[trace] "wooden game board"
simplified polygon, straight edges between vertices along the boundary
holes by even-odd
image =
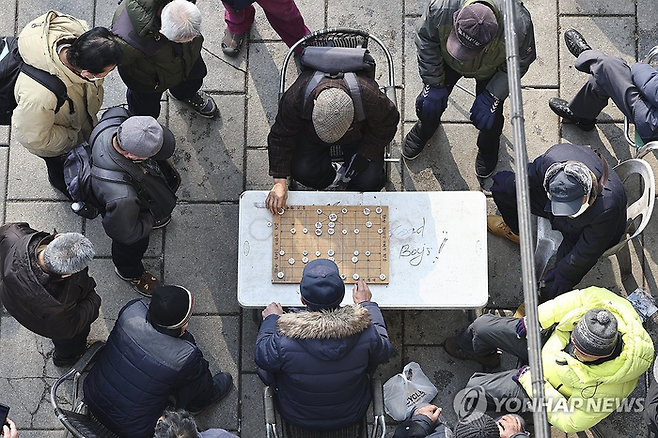
[[[388,206],[320,206],[294,205],[288,207],[282,214],[274,215],[272,223],[273,236],[272,257],[272,283],[300,283],[303,270],[307,263],[318,258],[325,258],[335,261],[343,278],[346,283],[355,283],[360,278],[368,283],[389,284],[389,249]]]

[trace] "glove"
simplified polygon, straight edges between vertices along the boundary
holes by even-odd
[[[348,165],[344,162],[338,172],[342,175],[342,182],[350,182],[352,178],[356,177],[360,173],[364,171],[368,168],[370,161],[364,157],[354,153]]]
[[[438,121],[446,108],[449,94],[447,88],[443,86],[440,87],[425,85],[423,89],[416,99],[416,112],[418,117],[422,119]]]
[[[478,130],[486,130],[491,129],[492,126],[500,108],[503,108],[500,104],[501,100],[495,96],[493,96],[490,92],[485,90],[485,91],[477,95],[473,105],[470,111],[471,112],[470,119]]]
[[[541,289],[540,297],[542,302],[544,302],[554,298],[559,295],[572,290],[577,282],[570,280],[565,277],[555,268],[546,274],[543,280],[544,284]]]
[[[526,322],[526,317],[521,317],[523,318],[518,318],[518,320],[516,324],[516,333],[518,338],[520,339],[526,337],[527,333]]]
[[[528,371],[530,370],[530,367],[528,365],[524,365],[512,376],[512,380],[513,380],[518,383],[519,383],[520,378]]]

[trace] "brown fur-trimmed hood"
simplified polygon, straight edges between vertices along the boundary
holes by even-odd
[[[287,337],[297,339],[337,339],[346,338],[363,332],[372,322],[370,312],[364,307],[358,305],[340,307],[334,310],[306,311],[295,313],[287,313],[280,316],[277,322],[277,329],[280,334]]]

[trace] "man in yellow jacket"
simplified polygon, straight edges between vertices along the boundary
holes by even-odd
[[[580,432],[594,426],[620,406],[635,388],[639,378],[649,367],[653,361],[654,346],[637,313],[627,300],[603,288],[591,287],[586,289],[570,291],[537,307],[541,329],[550,333],[542,348],[542,360],[545,383],[545,398],[548,421],[557,428],[568,433]],[[497,348],[513,354],[526,363],[528,359],[525,322],[524,318],[501,317],[485,314],[478,318],[461,335],[446,340],[445,349],[452,357],[473,360],[493,368],[500,363]],[[490,408],[527,406],[532,397],[531,370],[526,364],[520,368],[491,374],[475,373],[468,382],[467,388],[476,388],[471,394],[483,393]]]
[[[63,177],[63,156],[75,146],[87,139],[97,120],[96,114],[102,105],[103,97],[103,79],[121,60],[121,49],[108,29],[98,27],[90,30],[86,22],[56,11],[50,11],[29,23],[19,35],[18,48],[24,62],[58,77],[66,86],[69,101],[56,111],[57,99],[54,93],[24,73],[20,73],[16,81],[14,93],[17,104],[12,116],[12,128],[18,142],[32,153],[44,159],[48,169],[49,180],[53,186],[68,196]]]

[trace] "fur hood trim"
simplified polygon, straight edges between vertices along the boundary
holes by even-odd
[[[277,322],[277,328],[280,334],[287,337],[297,339],[337,339],[346,338],[361,333],[373,322],[369,311],[360,305],[340,307],[334,310],[304,311],[297,313],[287,313],[280,316]]]

